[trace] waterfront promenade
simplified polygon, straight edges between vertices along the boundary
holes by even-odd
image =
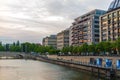
[[[112,60],[112,64],[115,69],[116,67],[116,60],[119,60],[120,58],[120,56],[62,56],[52,55],[48,55],[48,58],[57,59],[69,60],[72,61],[70,60],[75,61],[77,61],[85,63],[89,63],[90,62],[90,58],[92,58],[96,60],[98,58],[102,58],[103,60],[102,64],[104,67],[105,63],[105,59],[109,59]]]

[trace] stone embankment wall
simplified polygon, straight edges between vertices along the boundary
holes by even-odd
[[[113,68],[112,71],[114,71],[114,73],[112,72],[111,74],[111,68],[107,68],[101,67],[95,65],[91,65],[86,63],[79,63],[80,60],[75,58],[76,57],[73,56],[68,56],[70,57],[66,56],[59,56],[51,55],[53,56],[43,57],[39,57],[35,59],[39,60],[51,63],[65,66],[79,70],[81,70],[89,72],[91,74],[96,75],[94,76],[105,77],[103,78],[114,80],[112,79],[117,77],[120,78],[118,74],[118,72],[116,76],[116,72]],[[70,60],[73,59],[73,58],[74,57],[74,59],[74,60]],[[87,61],[89,58],[86,59],[86,60]],[[81,58],[83,58],[82,56]]]
[[[49,58],[58,59],[68,60],[79,61],[85,63],[89,63],[90,62],[90,58],[95,58],[93,59],[102,58],[103,59],[102,64],[104,67],[105,63],[105,59],[111,59],[112,61],[113,66],[115,69],[116,65],[116,60],[120,59],[120,56],[111,57],[107,56],[62,56],[52,55],[48,55]]]

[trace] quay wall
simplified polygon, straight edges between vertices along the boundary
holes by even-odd
[[[44,61],[50,63],[57,64],[58,65],[62,65],[67,67],[76,69],[82,71],[86,71],[86,72],[91,74],[95,76],[98,76],[99,78],[102,77],[106,79],[114,80],[112,79],[115,78],[119,78],[120,79],[119,75],[117,74],[116,76],[116,72],[111,74],[111,68],[105,68],[97,66],[94,66],[93,64],[93,66],[89,64],[83,63],[79,63],[81,64],[77,63],[78,64],[75,63],[73,62],[75,61],[68,61],[67,63],[68,58],[67,60],[60,59],[59,60],[57,56],[57,59],[48,57],[44,57],[42,58],[38,57],[38,58],[35,59],[37,60]]]
[[[116,61],[119,59],[120,61],[120,56],[116,56],[112,57],[108,56],[62,56],[52,55],[48,55],[48,58],[57,59],[69,60],[82,62],[85,63],[89,63],[90,62],[90,58],[95,58],[93,59],[102,58],[103,59],[102,64],[104,67],[105,63],[105,59],[109,59],[112,60],[112,64],[115,69],[116,65]]]

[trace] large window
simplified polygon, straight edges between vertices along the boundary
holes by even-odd
[[[101,20],[102,21],[106,21],[107,20],[107,16],[106,15],[102,17]]]
[[[112,18],[112,14],[109,14],[108,17],[109,19]]]
[[[99,31],[100,30],[95,30],[93,31],[98,33]]]
[[[119,16],[120,18],[120,11],[118,11]]]
[[[117,15],[117,13],[115,11],[113,14],[113,17],[116,17]]]
[[[99,21],[95,21],[96,24],[99,24]]]
[[[108,24],[111,24],[113,22],[110,20],[108,20]]]
[[[101,15],[101,11],[96,11],[96,15],[97,14]]]
[[[99,16],[94,16],[95,19],[99,19]]]
[[[95,37],[99,37],[99,34],[95,34]]]
[[[99,42],[99,39],[95,39],[96,42]]]
[[[94,28],[99,28],[99,25],[95,25]]]

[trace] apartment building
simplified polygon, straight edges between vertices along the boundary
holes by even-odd
[[[49,36],[48,36],[44,38],[43,39],[42,44],[45,46],[51,46],[55,48],[57,48],[57,36],[55,35],[51,35]]]
[[[75,19],[74,23],[73,21],[71,28],[70,26],[70,43],[69,44],[73,46],[83,45],[81,44],[85,43],[89,43],[88,44],[94,43],[98,43],[99,41],[99,17],[105,13],[107,11],[96,9],[94,10],[93,10]]]
[[[107,13],[101,16],[100,19],[100,41],[109,41],[107,40],[113,41],[117,39],[119,36],[120,38],[120,0],[113,0],[108,9]]]
[[[57,36],[57,49],[63,49],[61,48],[69,46],[69,29],[65,29],[67,30],[64,30],[58,33]]]

